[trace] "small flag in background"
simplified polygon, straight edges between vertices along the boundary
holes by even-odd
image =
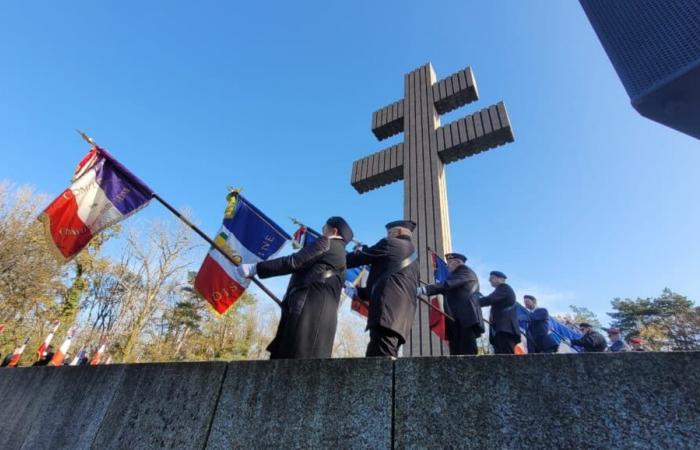
[[[93,356],[89,363],[89,365],[99,365],[100,363],[101,358],[104,353],[106,346],[105,344],[101,344],[100,346]]]
[[[61,366],[70,347],[75,333],[75,327],[70,328],[66,337],[64,341],[61,345],[59,349],[54,355],[51,360],[48,364],[50,366]]]
[[[447,341],[446,330],[445,316],[433,308],[430,308],[429,313],[429,322],[430,330],[438,336],[442,341]],[[431,254],[434,272],[434,276],[436,283],[442,283],[447,279],[449,272],[446,262],[441,257],[431,250],[429,250]],[[444,311],[442,298],[437,296],[430,299],[431,304],[441,311]]]
[[[366,284],[367,277],[369,273],[367,266],[361,266],[356,268],[346,270],[346,288],[348,287],[357,288]],[[344,294],[349,297],[351,297],[351,310],[358,314],[362,317],[367,318],[369,305],[367,301],[360,299],[357,295],[353,296],[349,295],[344,288]]]
[[[26,347],[30,339],[31,338],[27,337],[24,342],[22,346],[14,350],[9,362],[8,363],[8,367],[17,367],[17,366]]]
[[[37,351],[38,359],[42,358],[46,352],[53,338],[55,333],[60,325],[60,321],[55,321],[53,330],[47,336],[40,346]]]
[[[228,196],[229,203],[226,209],[223,224],[214,241],[221,248],[238,264],[243,263],[253,264],[274,256],[291,237],[274,222],[239,194],[233,193]],[[211,247],[195,279],[194,285],[197,292],[209,302],[218,313],[224,314],[244,292],[250,283],[249,279],[240,277],[235,270],[236,266],[216,249]]]
[[[303,225],[294,233],[292,240],[292,245],[294,249],[299,249],[316,241],[321,235],[321,234],[314,230]]]
[[[77,166],[70,187],[51,203],[40,216],[39,220],[43,222],[52,253],[61,261],[67,261],[81,251],[98,232],[122,220],[147,205],[153,193],[146,185],[117,161],[105,150],[94,146]]]

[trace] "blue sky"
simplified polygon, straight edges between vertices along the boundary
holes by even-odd
[[[588,307],[602,316],[613,297],[654,296],[667,286],[696,300],[700,295],[700,209],[697,205],[700,142],[640,117],[634,110],[578,2],[527,1],[449,2],[250,2],[52,2],[4,2],[0,7],[0,179],[30,184],[52,196],[64,189],[75,165],[87,150],[73,130],[81,127],[173,204],[190,210],[210,235],[219,228],[227,185],[241,187],[249,199],[292,232],[291,215],[317,226],[330,215],[345,215],[362,241],[372,242],[383,235],[383,223],[403,215],[401,182],[360,196],[348,184],[352,161],[403,139],[402,135],[379,143],[370,132],[371,112],[403,96],[403,74],[431,61],[439,78],[471,65],[476,77],[481,100],[442,117],[444,123],[504,99],[517,137],[515,143],[455,163],[446,168],[453,248],[466,254],[483,278],[492,268],[505,271],[519,296],[531,292],[553,311],[565,310],[571,303]],[[170,219],[166,210],[154,203],[140,217]]]

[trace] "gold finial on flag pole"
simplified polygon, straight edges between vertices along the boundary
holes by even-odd
[[[97,145],[95,141],[81,130],[76,129],[76,131],[82,138],[84,140],[91,145],[97,147]]]

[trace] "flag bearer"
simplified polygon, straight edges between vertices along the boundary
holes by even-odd
[[[506,276],[503,272],[497,271],[491,271],[489,281],[494,291],[486,297],[482,297],[479,301],[482,307],[490,306],[490,339],[493,346],[495,354],[514,354],[514,348],[520,341],[521,336],[517,319],[516,308],[516,296],[513,290],[506,282]]]
[[[268,347],[271,359],[294,358],[327,358],[331,357],[337,322],[338,307],[345,278],[345,246],[353,239],[353,233],[347,222],[341,217],[330,217],[323,228],[321,237],[292,255],[251,264],[243,264],[237,269],[243,277],[251,277],[257,274],[261,278],[292,274],[282,304],[282,314],[276,335]]]
[[[458,253],[449,253],[445,255],[449,273],[447,279],[441,283],[420,287],[418,291],[419,295],[426,295],[430,296],[440,294],[444,296],[448,311],[455,320],[446,319],[446,332],[449,343],[450,355],[476,355],[478,351],[477,339],[484,331],[483,319],[479,302],[480,297],[478,277],[474,271],[465,264],[467,257]]]
[[[410,332],[414,320],[417,299],[416,294],[419,277],[419,270],[416,251],[411,239],[412,233],[416,226],[414,221],[400,220],[386,224],[387,236],[371,247],[362,246],[347,255],[347,264],[349,268],[365,265],[371,265],[366,287],[358,289],[359,298],[370,301],[367,328],[370,332],[370,341],[367,348],[366,357],[385,356],[397,357],[399,348],[405,341]]]

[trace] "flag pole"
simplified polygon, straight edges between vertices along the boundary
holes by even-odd
[[[154,192],[150,196],[156,200],[207,242],[216,249],[229,261],[236,266],[240,265],[226,252],[208,236],[205,233],[192,223],[182,214],[158,194]],[[273,293],[256,278],[252,276],[251,281],[254,283],[274,301],[281,307],[282,303]],[[82,131],[76,129],[79,135],[88,143],[93,146],[97,146],[96,142]]]
[[[230,262],[236,266],[240,266],[240,263],[236,262],[233,258],[199,228],[188,220],[187,218],[155,192],[151,196],[160,203],[173,214],[207,242],[216,249]],[[254,283],[274,301],[281,307],[282,303],[272,292],[255,277],[251,277],[251,281]]]

